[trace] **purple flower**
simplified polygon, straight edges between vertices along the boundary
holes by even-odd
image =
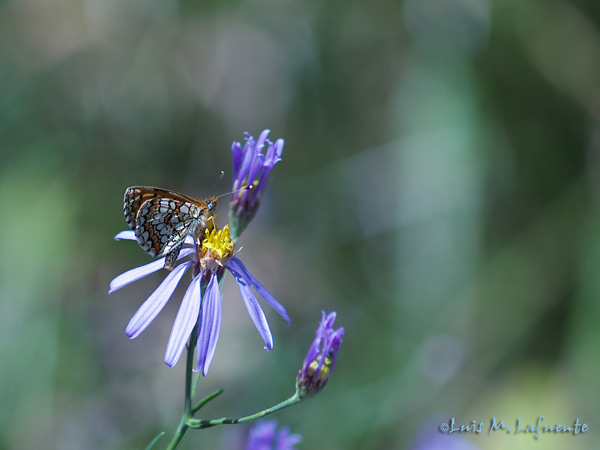
[[[273,338],[264,313],[252,289],[253,287],[289,324],[290,320],[285,309],[249,272],[240,259],[233,255],[234,244],[229,235],[229,227],[207,231],[205,238],[200,244],[196,244],[192,236],[187,237],[185,243],[194,247],[186,247],[181,250],[178,259],[190,258],[175,267],[132,317],[126,329],[126,334],[132,339],[138,336],[157,316],[169,300],[186,271],[193,267],[193,279],[185,293],[175,320],[167,346],[164,361],[168,366],[173,367],[178,361],[182,353],[195,325],[199,320],[199,328],[197,342],[197,365],[195,370],[206,376],[214,354],[219,335],[221,320],[221,295],[219,283],[226,269],[230,271],[236,280],[249,314],[265,343],[265,348],[270,351],[273,346]],[[109,294],[164,267],[164,257],[151,263],[128,271],[115,278],[110,284]],[[115,236],[116,240],[125,239],[136,240],[135,234],[131,231],[124,231]]]
[[[297,394],[303,399],[314,395],[318,393],[325,387],[334,368],[337,354],[344,332],[344,328],[333,329],[333,324],[337,315],[334,311],[327,315],[322,311],[322,319],[316,332],[316,336],[305,358],[302,366],[297,377],[296,386]]]
[[[236,240],[255,215],[260,203],[260,197],[266,185],[269,176],[273,168],[280,159],[284,144],[284,139],[279,139],[274,143],[267,139],[270,130],[266,129],[260,135],[257,141],[246,131],[246,143],[243,148],[239,142],[234,142],[232,146],[233,166],[233,191],[240,190],[233,193],[231,198],[230,219],[232,226],[232,233]],[[253,189],[239,189],[252,184]],[[266,142],[268,146],[266,153],[262,153]]]
[[[298,434],[291,434],[288,427],[281,427],[277,433],[277,420],[270,420],[260,422],[251,429],[246,448],[246,450],[295,450],[295,445],[301,441],[302,437]]]

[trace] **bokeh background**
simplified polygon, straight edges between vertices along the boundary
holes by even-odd
[[[335,372],[323,394],[275,417],[305,438],[299,449],[594,449],[599,441],[600,369],[600,7],[596,0],[428,0],[322,1],[2,0],[0,8],[0,449],[143,449],[161,429],[172,434],[182,410],[183,363],[170,370],[161,360],[182,293],[181,288],[157,320],[135,341],[123,333],[130,317],[164,277],[161,272],[107,296],[108,284],[117,274],[151,260],[134,242],[115,242],[112,236],[125,228],[121,198],[127,185],[157,185],[201,198],[209,193],[222,169],[226,174],[216,191],[227,192],[231,176],[230,144],[269,127],[272,139],[285,138],[283,161],[276,167],[259,213],[240,240],[246,265],[290,312],[290,328],[266,306],[276,346],[267,354],[231,279],[224,284],[223,326],[213,365],[199,392],[226,391],[204,410],[203,418],[240,417],[275,404],[293,393],[294,379],[322,312],[335,310],[346,333]],[[547,424],[586,422],[591,429],[582,435],[487,433],[491,419],[535,423],[541,415]],[[180,449],[242,449],[248,425],[188,432]],[[460,423],[484,422],[484,432],[441,435],[438,426],[454,417]],[[227,200],[218,208],[220,226],[227,222]]]

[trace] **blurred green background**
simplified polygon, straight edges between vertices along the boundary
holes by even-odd
[[[138,338],[130,341],[123,331],[132,315],[165,275],[161,272],[107,296],[110,279],[151,259],[133,242],[115,242],[112,236],[125,228],[121,198],[127,185],[157,185],[201,198],[209,193],[222,169],[226,174],[216,191],[226,192],[231,175],[230,142],[270,127],[272,139],[285,138],[283,160],[276,168],[258,214],[240,240],[243,262],[290,312],[290,328],[266,306],[276,347],[267,354],[233,281],[225,281],[222,332],[209,376],[201,382],[201,394],[223,387],[225,393],[203,410],[203,418],[239,417],[267,407],[292,394],[295,377],[323,310],[339,312],[336,324],[347,329],[335,373],[321,395],[275,416],[305,438],[299,449],[594,449],[599,441],[600,239],[600,6],[597,1],[486,0],[322,1],[6,0],[0,2],[0,219],[0,449],[143,449],[161,429],[173,433],[182,409],[184,363],[170,370],[161,360],[183,290],[179,290],[157,320]],[[591,427],[584,435],[486,433],[491,418],[535,423],[541,415],[547,424],[585,422]],[[189,432],[180,449],[241,449],[249,428],[239,426]],[[439,424],[454,417],[458,423],[485,422],[484,433],[456,433],[440,444]],[[219,225],[227,223],[227,201],[218,205]]]

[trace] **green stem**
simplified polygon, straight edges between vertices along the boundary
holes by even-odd
[[[156,436],[146,448],[145,450],[152,450],[165,433],[166,432],[162,431]]]
[[[192,390],[191,397],[192,399],[195,398],[199,385],[200,380],[202,377],[202,376],[201,372],[197,372],[194,377],[195,378],[193,383],[192,386]]]
[[[224,418],[212,420],[205,420],[191,419],[187,420],[186,425],[191,428],[198,429],[204,429],[219,425],[242,423],[252,421],[293,405],[302,401],[297,393],[291,397],[275,406],[266,409],[262,411],[249,416],[236,419],[230,419]]]
[[[185,395],[184,412],[178,426],[170,443],[166,450],[171,450],[175,449],[187,431],[189,427],[187,423],[192,417],[192,382],[194,362],[194,352],[196,345],[199,322],[197,322],[191,334],[187,349],[185,387]]]
[[[218,396],[223,392],[223,388],[214,392],[199,402],[192,410],[192,415],[193,415],[198,411],[207,403]]]

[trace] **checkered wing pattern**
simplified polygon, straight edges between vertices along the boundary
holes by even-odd
[[[200,212],[198,207],[188,202],[183,202],[168,198],[154,198],[145,201],[141,206],[136,217],[136,227],[135,231],[138,242],[141,248],[152,256],[163,256],[169,253],[181,243],[188,234],[195,232],[199,222]]]
[[[187,235],[196,233],[199,226],[203,229],[207,226],[205,220],[213,207],[214,202],[207,203],[165,189],[149,187],[131,187],[126,190],[124,198],[124,208],[125,218],[129,227],[135,232],[138,242],[142,249],[152,256],[167,256],[165,266],[168,270],[172,269]]]

